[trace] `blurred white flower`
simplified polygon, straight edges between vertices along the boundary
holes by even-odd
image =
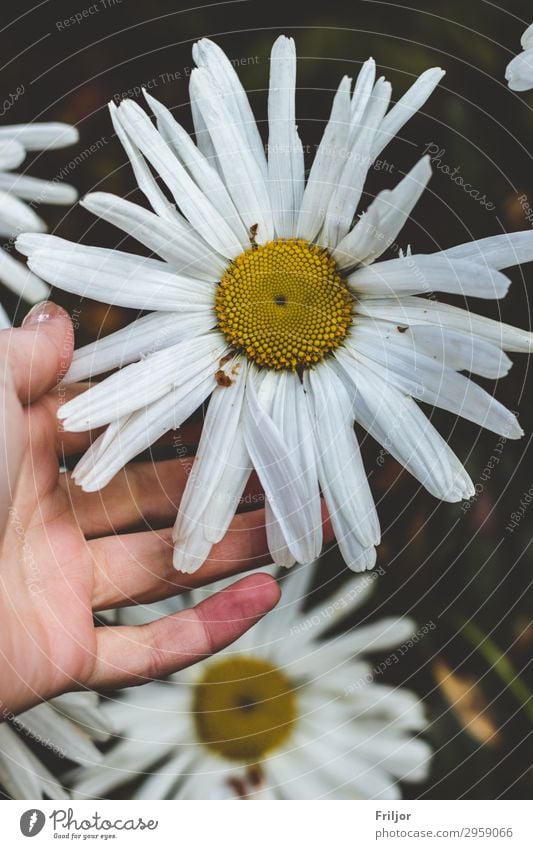
[[[332,596],[302,612],[314,570],[306,565],[284,574],[282,600],[276,609],[227,650],[165,680],[126,690],[103,707],[120,737],[99,766],[75,770],[72,791],[78,797],[101,797],[131,782],[137,782],[133,798],[176,799],[282,798],[286,799],[399,798],[399,781],[418,782],[426,778],[431,754],[428,744],[418,734],[427,726],[420,701],[408,690],[375,682],[376,672],[362,657],[369,652],[388,652],[410,638],[416,627],[408,618],[388,618],[354,627],[325,641],[322,636],[331,626],[339,624],[367,599],[374,580],[368,576],[354,576]],[[121,613],[122,621],[132,624],[147,621],[147,608],[137,607]],[[149,618],[176,610],[176,599],[153,607]],[[197,590],[182,605],[201,600],[202,592]]]
[[[0,330],[2,329],[11,328],[11,323],[10,319],[5,310],[3,306],[0,303]]]
[[[123,365],[118,372],[64,405],[59,414],[68,432],[109,426],[78,463],[73,476],[86,492],[103,488],[120,468],[172,428],[177,428],[210,397],[199,449],[180,506],[174,530],[176,569],[195,572],[228,529],[253,467],[265,491],[268,544],[274,561],[283,566],[313,561],[322,547],[321,493],[326,502],[340,549],[350,568],[359,571],[373,567],[381,530],[353,426],[357,420],[436,497],[455,503],[474,495],[474,486],[463,465],[417,404],[422,400],[511,439],[523,435],[514,415],[460,371],[495,379],[504,376],[512,363],[503,351],[531,351],[532,334],[420,295],[437,290],[467,297],[502,298],[510,285],[500,269],[533,259],[533,231],[496,236],[427,255],[407,255],[375,262],[395,242],[432,172],[426,156],[391,190],[382,191],[353,226],[367,171],[386,145],[428,98],[444,73],[438,68],[425,71],[388,112],[392,89],[369,58],[360,71],[352,95],[350,78],[342,80],[306,183],[303,153],[295,122],[296,55],[293,40],[281,36],[273,45],[270,74],[268,159],[244,90],[227,56],[206,38],[195,45],[190,91],[197,146],[164,106],[145,93],[158,125],[132,100],[111,108],[113,123],[153,212],[106,193],[89,194],[82,205],[135,237],[163,260],[70,243],[52,236],[23,235],[16,244],[35,273],[70,292],[130,308],[155,310],[123,329],[77,351],[66,381],[81,380]],[[158,172],[182,212],[167,200],[148,166]]]
[[[36,204],[73,204],[78,197],[75,188],[60,181],[50,181],[12,172],[23,163],[29,151],[46,151],[74,144],[78,139],[78,132],[73,126],[60,123],[34,123],[26,125],[0,126],[0,238],[14,239],[22,232],[42,232],[47,229],[44,221],[33,211]],[[0,281],[26,301],[36,302],[47,297],[49,289],[40,279],[14,258],[5,250],[0,250]]]
[[[515,91],[524,91],[533,88],[533,23],[525,31],[521,38],[521,44],[523,51],[511,60],[506,69],[505,75],[509,88]]]
[[[30,743],[49,751],[53,756],[89,766],[99,763],[102,759],[102,754],[93,741],[105,742],[110,736],[109,719],[102,713],[97,694],[89,692],[66,694],[43,703],[15,717],[4,714],[3,721],[0,725],[0,784],[8,795],[15,799],[64,799],[69,797],[60,780],[47,768]]]

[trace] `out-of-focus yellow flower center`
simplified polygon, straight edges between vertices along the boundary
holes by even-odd
[[[277,240],[250,249],[239,256],[231,263],[217,288],[215,309],[217,314],[219,327],[231,345],[260,365],[276,369],[296,369],[316,363],[338,346],[345,337],[351,322],[353,300],[332,258],[322,249],[303,240]]]
[[[281,671],[265,660],[246,656],[239,656],[210,662],[195,690],[193,714],[198,736],[208,748],[227,759],[250,763],[255,763],[267,753],[281,746],[289,736],[297,719],[297,702],[292,683]]]

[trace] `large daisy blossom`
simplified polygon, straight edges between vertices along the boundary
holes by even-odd
[[[90,766],[101,762],[102,754],[93,741],[105,742],[110,736],[108,718],[102,713],[97,694],[88,692],[66,694],[42,703],[15,717],[3,715],[3,719],[11,719],[0,724],[0,784],[9,796],[15,799],[62,799],[69,798],[69,794],[58,779],[45,765],[28,742],[36,743],[59,758]]]
[[[510,89],[516,91],[525,91],[533,88],[533,23],[524,32],[521,39],[522,52],[513,58],[506,68],[505,76]]]
[[[322,636],[332,625],[338,625],[367,599],[374,583],[369,575],[352,576],[333,596],[302,613],[314,570],[302,565],[282,577],[283,597],[280,606],[228,649],[168,679],[124,691],[116,700],[103,706],[120,738],[97,767],[77,769],[71,783],[77,796],[101,797],[134,780],[137,784],[134,798],[171,799],[294,798],[399,798],[398,781],[421,782],[427,775],[431,751],[419,734],[427,726],[420,701],[408,690],[375,682],[376,671],[362,656],[368,652],[388,652],[411,638],[416,627],[408,618],[389,618],[361,625],[326,640]],[[127,623],[147,620],[147,610],[140,607],[119,613]],[[175,600],[156,605],[150,615],[157,616],[177,606]],[[196,589],[191,604],[203,596]]]
[[[430,163],[423,157],[393,189],[381,192],[354,224],[367,170],[388,142],[426,101],[444,73],[438,68],[425,71],[390,110],[391,85],[377,75],[372,58],[363,64],[352,93],[350,78],[342,78],[307,181],[295,117],[296,54],[293,40],[281,36],[272,46],[267,157],[245,92],[224,52],[208,39],[195,44],[190,90],[197,145],[161,103],[145,93],[158,127],[136,103],[128,100],[110,108],[114,126],[153,212],[105,192],[89,194],[82,205],[136,238],[162,259],[74,244],[52,236],[24,234],[17,243],[35,273],[65,290],[110,303],[154,312],[76,352],[66,380],[77,381],[121,366],[119,371],[64,405],[58,414],[69,432],[108,426],[77,465],[73,476],[86,492],[103,488],[121,467],[172,428],[177,428],[204,402],[210,399],[196,460],[180,505],[174,532],[176,569],[194,572],[227,530],[253,467],[265,491],[268,544],[278,565],[312,561],[322,549],[321,494],[325,500],[342,554],[351,568],[361,570],[373,567],[381,530],[353,426],[358,421],[436,497],[455,503],[474,494],[473,484],[461,463],[418,406],[418,401],[429,403],[512,439],[523,434],[513,414],[460,371],[498,379],[512,365],[504,351],[531,351],[532,334],[420,295],[437,291],[481,298],[503,298],[510,283],[500,269],[533,259],[533,232],[504,234],[425,255],[406,253],[390,260],[376,261],[395,240],[430,178]],[[157,171],[175,202],[168,201],[148,166]]]
[[[57,122],[0,126],[0,237],[13,239],[23,232],[43,232],[47,226],[34,210],[35,205],[42,203],[49,204],[73,204],[77,198],[77,192],[73,187],[58,180],[46,180],[12,172],[21,165],[30,151],[45,151],[70,145],[78,141],[78,132],[73,126]],[[49,290],[48,286],[5,250],[0,250],[0,281],[26,301],[36,302],[47,297]]]

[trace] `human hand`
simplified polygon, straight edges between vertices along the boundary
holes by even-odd
[[[4,711],[21,712],[41,700],[74,689],[123,687],[164,676],[215,652],[233,641],[273,607],[279,598],[279,587],[269,575],[254,573],[193,608],[139,627],[95,626],[92,612],[122,605],[154,601],[268,562],[263,510],[238,514],[225,538],[217,545],[201,571],[189,577],[176,573],[172,566],[171,525],[186,478],[186,468],[177,460],[131,464],[101,492],[87,494],[71,483],[69,473],[60,473],[60,457],[81,452],[90,444],[91,434],[59,433],[56,412],[68,393],[77,393],[83,388],[58,386],[72,359],[73,331],[68,313],[50,302],[34,307],[21,328],[0,331],[0,394],[3,435],[0,452],[0,652],[4,661],[0,685],[0,705]],[[143,522],[151,529],[131,532]]]

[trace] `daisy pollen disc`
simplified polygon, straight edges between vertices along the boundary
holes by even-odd
[[[231,264],[218,286],[215,307],[220,329],[233,347],[243,352],[259,365],[277,369],[294,369],[320,361],[343,341],[351,324],[353,299],[334,261],[325,250],[304,240],[293,239],[289,240],[278,239],[252,248],[239,255]]]
[[[292,685],[286,675],[265,659],[249,656],[240,656],[224,659],[208,664],[203,677],[198,684],[195,693],[193,715],[198,735],[203,744],[216,753],[230,760],[254,762],[286,742],[297,719],[297,704]]]

